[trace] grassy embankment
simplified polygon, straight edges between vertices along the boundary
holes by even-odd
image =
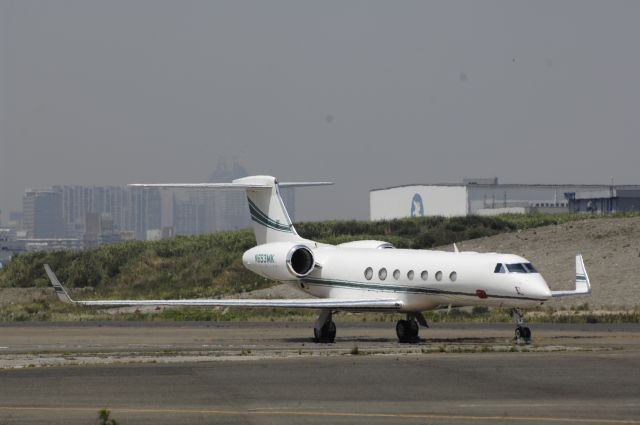
[[[218,297],[268,287],[274,284],[246,270],[241,263],[241,254],[256,243],[250,230],[241,231],[188,237],[178,237],[155,242],[136,241],[104,246],[85,251],[36,252],[18,256],[0,271],[0,287],[45,287],[49,284],[41,264],[49,263],[61,280],[80,298],[177,298]],[[360,239],[375,239],[388,241],[400,248],[430,248],[460,241],[542,226],[601,217],[578,214],[505,215],[497,217],[417,218],[375,222],[359,221],[333,221],[296,224],[297,231],[304,237],[322,242],[335,244]],[[136,320],[273,320],[285,318],[289,320],[308,320],[315,312],[279,310],[233,310],[214,308],[194,308],[168,309],[153,313],[116,313],[61,304],[52,298],[19,303],[0,309],[0,321],[39,320],[98,320],[111,319]],[[474,315],[466,312],[429,313],[431,321],[509,321],[508,313],[500,310],[487,311],[477,308]],[[637,317],[595,318],[588,314],[555,316],[550,312],[539,312],[537,320],[572,321],[637,321]],[[357,315],[358,320],[397,320],[393,315]]]

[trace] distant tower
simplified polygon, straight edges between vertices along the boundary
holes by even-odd
[[[65,237],[65,227],[62,212],[62,196],[61,192],[52,190],[44,191],[27,190],[23,198],[24,227],[29,238],[60,238]]]

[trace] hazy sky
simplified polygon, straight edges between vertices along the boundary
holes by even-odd
[[[63,1],[0,0],[0,210],[20,210],[24,188],[43,188],[55,184],[125,184],[131,182],[205,182],[220,157],[237,158],[251,173],[276,175],[281,180],[333,180],[335,187],[298,190],[298,219],[368,218],[368,189],[417,182],[456,182],[467,176],[498,176],[502,182],[589,183],[640,183],[640,1],[298,1],[159,1],[155,0]]]

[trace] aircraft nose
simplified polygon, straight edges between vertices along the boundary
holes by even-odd
[[[550,299],[552,296],[551,291],[543,277],[541,275],[535,285],[536,298],[537,297],[541,298]]]

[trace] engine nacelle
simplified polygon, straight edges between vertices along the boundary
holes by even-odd
[[[275,280],[284,281],[307,276],[313,271],[315,263],[314,255],[311,249],[304,244],[287,242],[276,242],[259,245],[247,251],[243,255],[243,263],[246,268],[266,278]]]

